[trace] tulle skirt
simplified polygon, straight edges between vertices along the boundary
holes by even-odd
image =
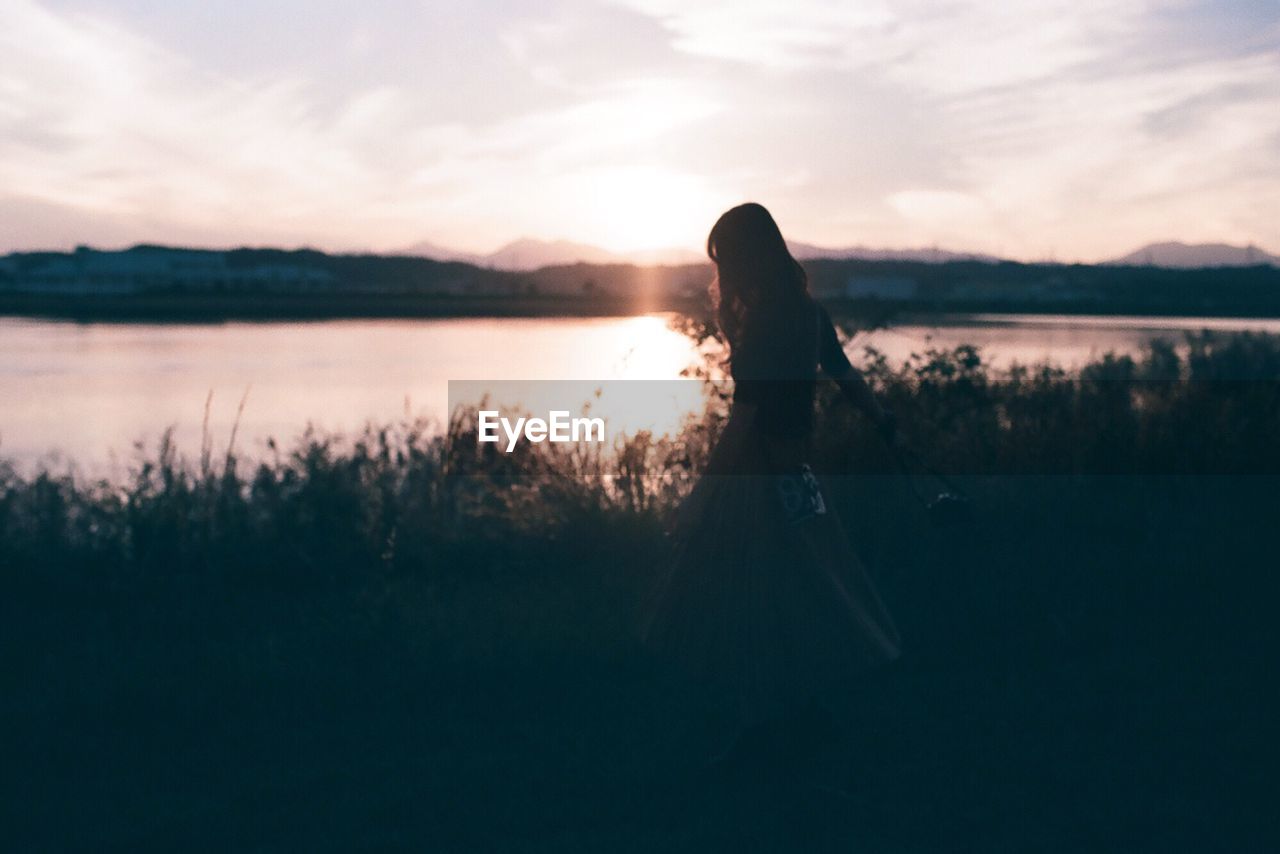
[[[898,631],[818,482],[803,461],[804,447],[775,440],[750,427],[728,455],[718,448],[710,471],[700,480],[677,515],[670,558],[644,616],[644,639],[649,648],[714,694],[737,731],[796,709],[862,670],[893,660],[899,653]]]

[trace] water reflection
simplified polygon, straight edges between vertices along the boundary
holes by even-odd
[[[135,439],[153,443],[165,426],[174,425],[179,446],[193,456],[198,450],[206,398],[212,390],[209,424],[215,447],[225,447],[241,396],[249,389],[238,444],[243,450],[258,451],[268,435],[288,442],[310,422],[326,430],[354,431],[368,421],[387,422],[407,415],[443,419],[448,407],[448,380],[583,380],[670,379],[697,360],[691,341],[669,328],[665,316],[622,318],[379,320],[201,325],[93,324],[0,317],[0,455],[29,464],[58,450],[97,471],[130,457]],[[979,345],[996,364],[1052,360],[1071,368],[1107,351],[1132,352],[1156,336],[1180,340],[1188,329],[1280,331],[1280,320],[1250,320],[976,315],[939,326],[921,321],[857,336],[849,348],[856,358],[862,345],[875,345],[896,362],[928,346]]]
[[[256,450],[270,435],[286,441],[299,434],[309,421],[324,430],[353,431],[368,421],[386,422],[408,415],[444,419],[450,379],[649,379],[674,377],[694,360],[693,346],[685,337],[669,329],[663,316],[589,319],[458,319],[419,321],[342,321],[311,323],[232,323],[217,325],[82,324],[0,318],[0,455],[29,462],[57,451],[94,466],[127,459],[137,438],[153,443],[164,428],[173,424],[179,445],[193,455],[198,451],[206,399],[212,391],[209,426],[216,447],[227,443],[240,398],[249,390],[239,434],[241,448]]]

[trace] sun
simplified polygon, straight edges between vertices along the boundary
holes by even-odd
[[[610,167],[594,172],[590,177],[590,203],[583,206],[591,215],[581,226],[581,231],[601,246],[617,252],[633,252],[656,249],[685,248],[696,250],[717,213],[718,204],[699,178],[655,167]]]

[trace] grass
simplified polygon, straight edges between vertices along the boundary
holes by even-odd
[[[601,459],[535,451],[494,466],[475,456],[461,420],[443,438],[414,423],[371,428],[349,440],[313,433],[259,461],[203,452],[187,461],[169,441],[115,484],[47,470],[28,477],[0,464],[0,646],[6,850],[502,851],[625,850],[1185,850],[1248,840],[1261,828],[1253,793],[1268,769],[1257,749],[1267,730],[1256,697],[1266,681],[1280,463],[1280,340],[1249,335],[1193,337],[1182,350],[1156,344],[1142,358],[1105,357],[1072,377],[1047,367],[993,371],[972,348],[925,353],[900,366],[868,353],[868,373],[919,446],[975,498],[978,520],[971,529],[932,530],[861,417],[824,392],[815,461],[828,474],[833,500],[875,573],[908,641],[903,661],[832,695],[847,738],[826,757],[826,773],[855,799],[814,791],[802,797],[692,774],[699,737],[716,722],[714,705],[654,667],[635,641],[634,611],[663,555],[662,519],[687,487],[724,415],[716,405],[678,441],[630,440],[622,479],[600,479]]]

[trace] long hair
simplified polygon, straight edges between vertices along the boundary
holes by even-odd
[[[752,314],[780,307],[804,298],[808,292],[807,276],[803,268],[792,256],[774,219],[762,205],[748,202],[737,206],[723,213],[708,234],[707,254],[717,267],[716,281],[713,286],[718,305],[717,310],[719,324],[732,349],[740,334]]]

